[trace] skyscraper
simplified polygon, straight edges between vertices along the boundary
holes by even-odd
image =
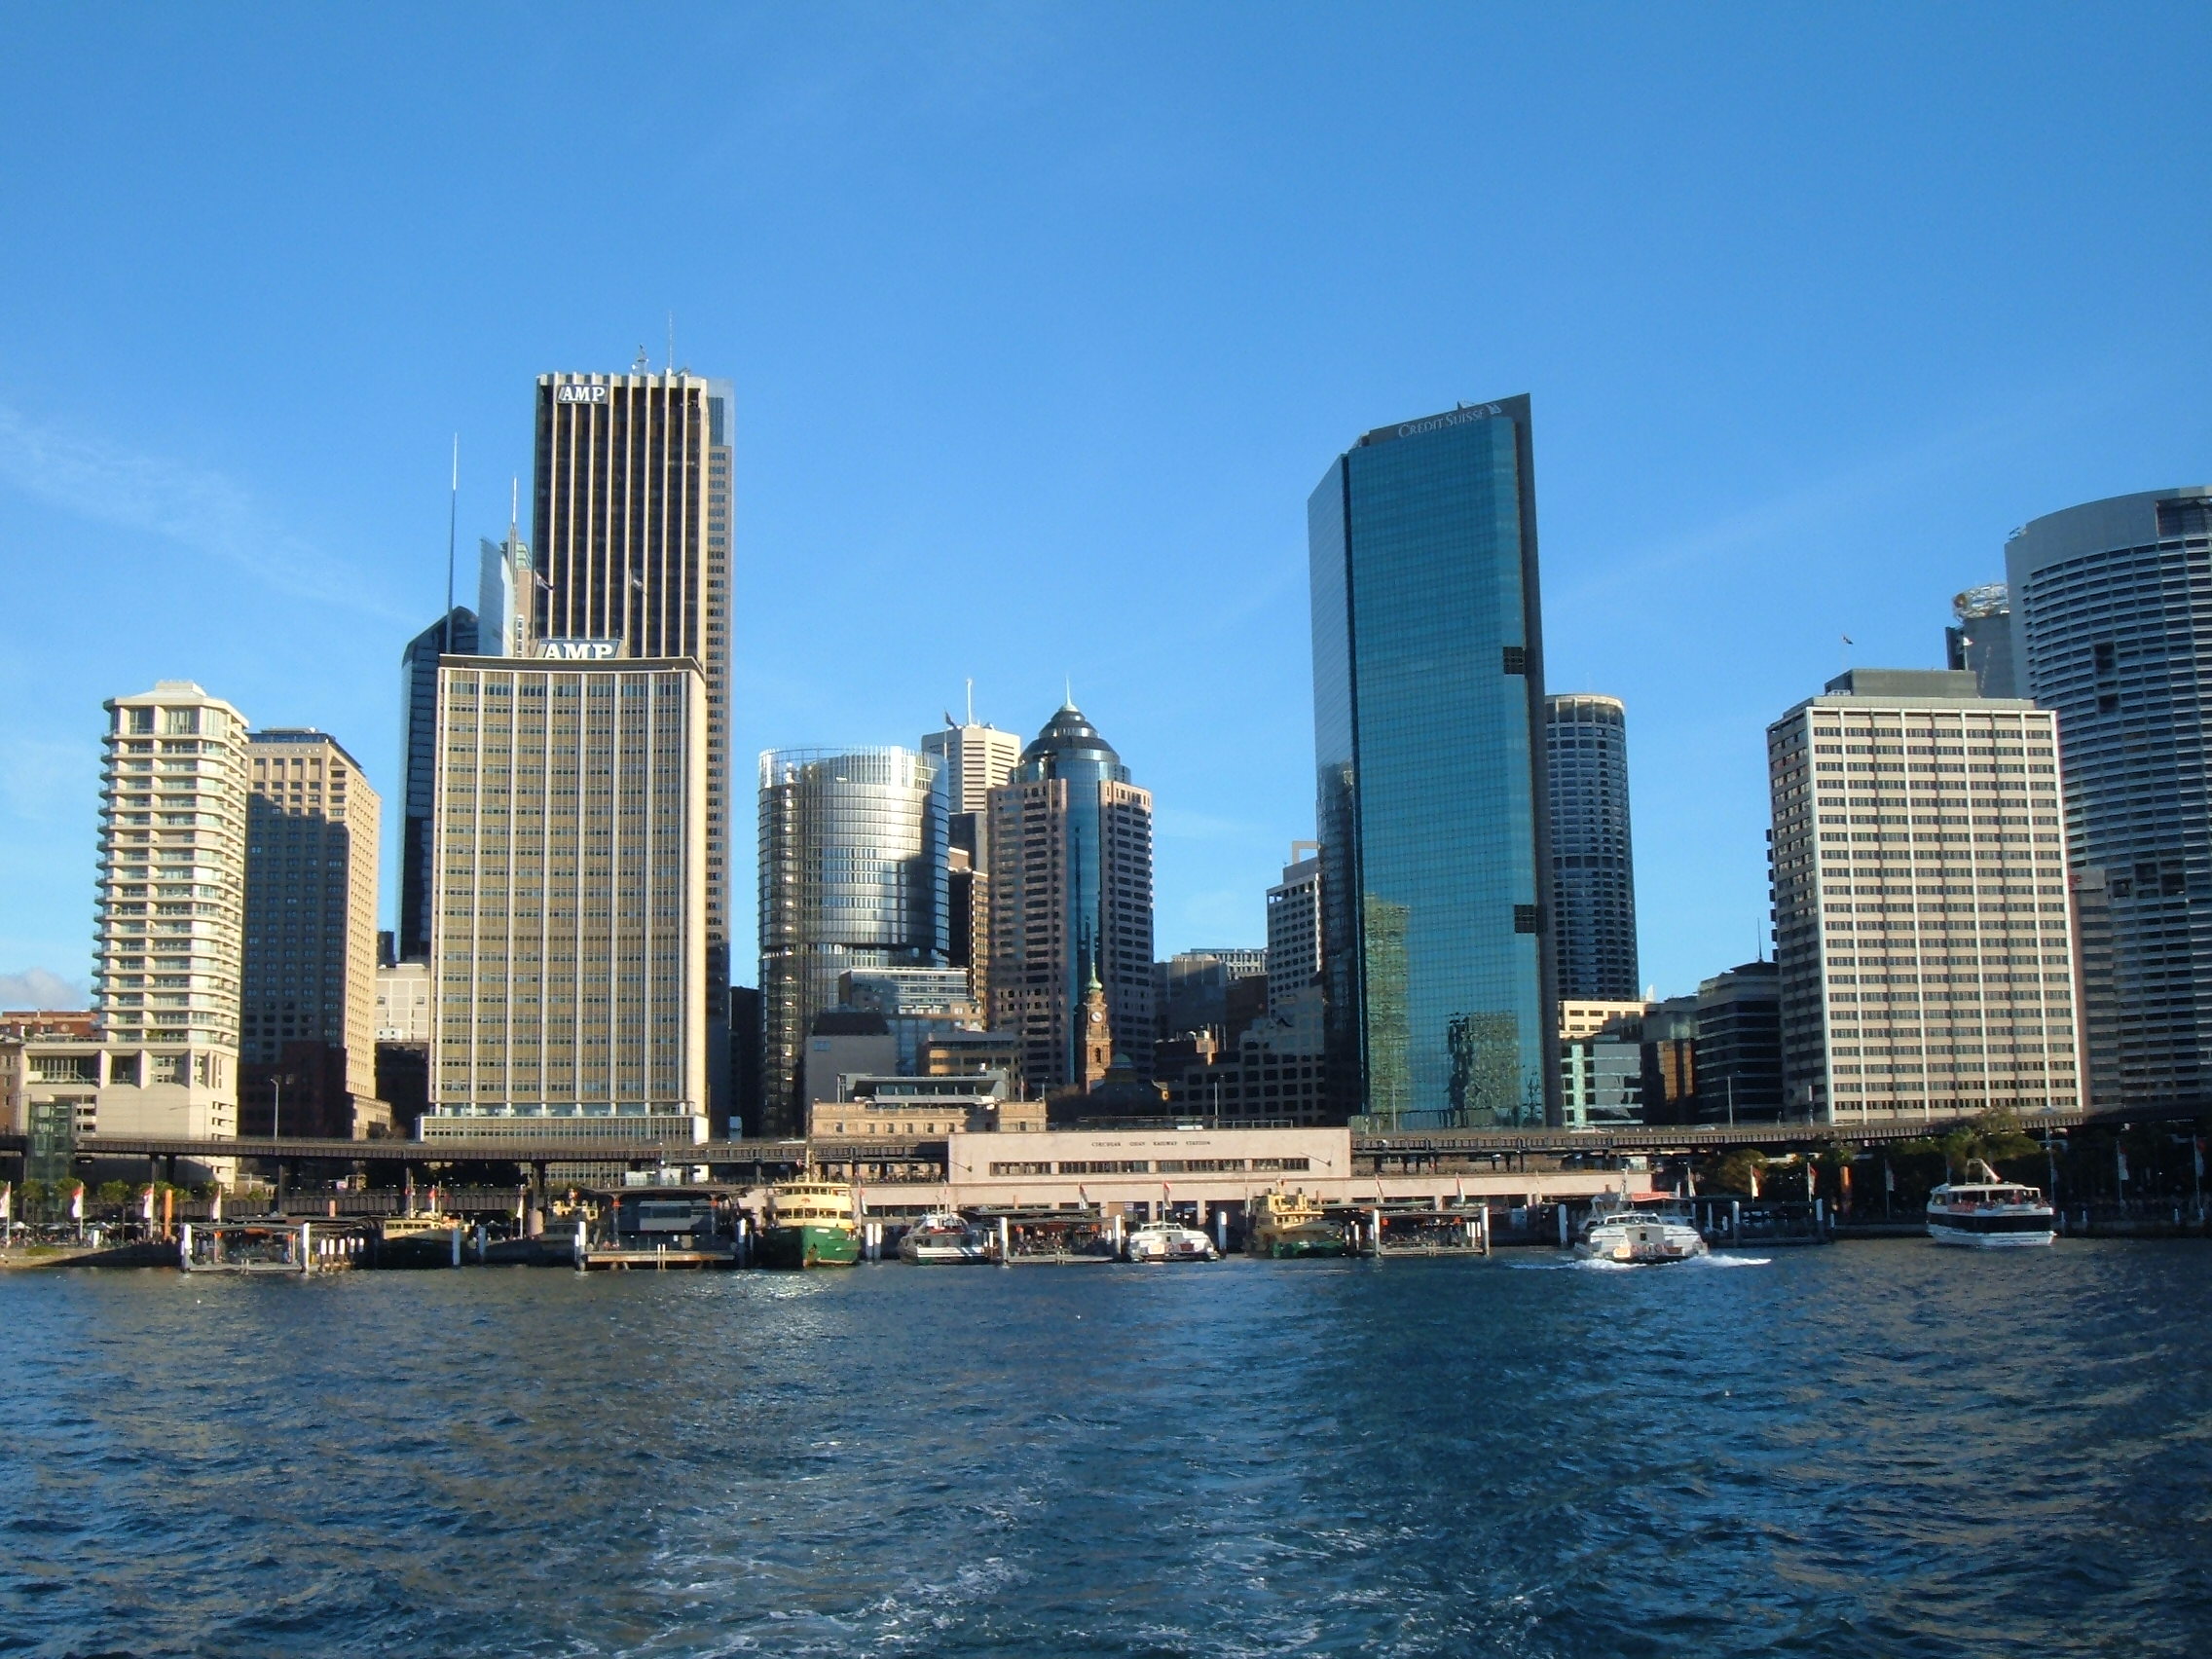
[[[806,1103],[798,1098],[807,1040],[816,1016],[837,1005],[840,976],[857,969],[943,965],[944,796],[937,787],[937,761],[903,749],[892,747],[846,751],[800,749],[765,752],[759,761],[759,917],[765,1132],[803,1133]]]
[[[1323,865],[1323,951],[1333,1097],[1338,1108],[1406,1124],[1525,1124],[1559,1121],[1544,761],[1542,661],[1529,399],[1523,396],[1375,429],[1335,462],[1309,500],[1319,827]]]
[[[710,1036],[718,1120],[725,1115],[731,812],[729,703],[733,398],[729,383],[672,370],[669,374],[546,374],[537,379],[533,546],[533,633],[537,641],[623,641],[633,658],[690,658],[702,665],[706,688],[706,965],[699,986]]]
[[[1546,735],[1554,928],[1562,998],[1624,1001],[1637,998],[1640,979],[1623,703],[1614,697],[1592,694],[1561,694],[1546,698]]]
[[[449,657],[439,671],[430,976],[435,1007],[428,1138],[504,1134],[705,1139],[708,1126],[707,1042],[699,981],[704,970],[706,708],[703,677],[690,658],[543,661]]]
[[[1966,590],[1953,597],[1954,624],[1945,629],[1946,659],[1949,670],[1973,673],[1981,696],[2007,698],[2021,695],[2015,671],[2014,633],[2007,587],[2005,583],[1990,583]]]
[[[92,1001],[103,1043],[97,1061],[97,1126],[105,1131],[224,1136],[236,1135],[247,814],[246,722],[239,711],[190,682],[166,681],[145,693],[108,700],[102,785],[98,913]]]
[[[2212,1078],[2212,787],[2208,787],[2205,724],[2212,673],[2212,486],[2143,492],[2065,509],[2030,522],[2007,543],[2007,572],[2025,692],[2061,719],[2070,858],[2082,930],[2085,1044],[2091,1101],[2099,1107],[2202,1097]]]
[[[402,650],[400,887],[395,948],[399,960],[421,962],[428,959],[431,932],[431,845],[437,749],[437,669],[441,654],[473,655],[478,651],[478,618],[474,612],[459,607],[413,638]]]
[[[275,728],[251,733],[242,987],[244,1088],[249,1132],[353,1133],[351,1099],[375,1098],[377,870],[381,803],[357,762],[329,735],[314,730]],[[292,1110],[262,1096],[274,1079],[297,1073],[299,1082],[284,1084]]]
[[[965,723],[954,723],[948,713],[946,728],[923,736],[920,749],[938,763],[940,789],[945,795],[947,819],[946,946],[948,964],[968,971],[972,996],[982,1001],[988,981],[989,939],[989,873],[988,791],[1006,782],[1018,758],[1020,744],[1015,735],[973,720],[972,715]]]
[[[532,597],[535,581],[528,545],[521,540],[518,527],[511,523],[504,540],[480,539],[477,621],[481,655],[524,657],[535,654],[531,647]]]
[[[2056,721],[2025,700],[1982,698],[1968,672],[1850,670],[1768,727],[1784,1118],[1840,1123],[2001,1109],[2026,1114],[2074,1108],[2080,1097]],[[1721,1117],[1727,1078],[1702,993],[1697,1068],[1704,1116]],[[1735,1115],[1753,1117],[1739,1081]]]
[[[1267,928],[1266,968],[1270,1013],[1285,1012],[1292,1000],[1318,984],[1321,972],[1321,862],[1317,842],[1294,842],[1292,862],[1282,868],[1281,881],[1267,891]]]
[[[1108,1027],[1140,1076],[1150,1076],[1153,1027],[1152,796],[1129,782],[1128,768],[1073,703],[1063,705],[1024,751],[1011,780],[990,792],[991,901],[990,1024],[1022,1039],[1024,1079],[1044,1093],[1082,1085],[1088,1027],[1084,1007],[1085,988],[1095,974]]]

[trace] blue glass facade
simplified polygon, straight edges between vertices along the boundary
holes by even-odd
[[[437,719],[437,666],[440,655],[476,655],[480,645],[477,615],[459,606],[409,642],[402,651],[402,765],[401,891],[395,947],[399,960],[424,962],[429,956],[432,892],[431,871]]]
[[[1406,1127],[1557,1124],[1556,982],[1547,907],[1550,880],[1541,741],[1544,714],[1529,402],[1523,396],[1377,429],[1333,464],[1309,501],[1316,727],[1317,815],[1323,849],[1323,977],[1327,991],[1332,1096],[1337,1109]]]

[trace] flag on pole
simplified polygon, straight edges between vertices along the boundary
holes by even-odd
[[[2127,1162],[2123,1149],[2116,1148],[2118,1179],[2121,1183],[2127,1182],[2129,1178]]]
[[[2203,1177],[2205,1170],[2204,1156],[2205,1150],[2203,1138],[2199,1137],[2193,1141],[2193,1151],[2195,1176],[2199,1179]]]
[[[155,1188],[150,1184],[143,1189],[141,1200],[141,1213],[143,1222],[150,1227],[154,1221],[155,1198]]]
[[[1885,1193],[1894,1193],[1896,1186],[1894,1168],[1885,1162],[1884,1170],[1885,1180]]]
[[[0,1228],[4,1228],[12,1223],[12,1205],[13,1188],[12,1183],[0,1182]]]
[[[81,1181],[73,1185],[71,1198],[70,1212],[72,1221],[81,1222],[84,1218],[84,1186]]]

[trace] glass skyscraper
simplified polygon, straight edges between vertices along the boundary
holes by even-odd
[[[945,958],[945,796],[938,786],[938,762],[903,748],[848,750],[781,750],[762,754],[759,774],[759,916],[763,1046],[763,1109],[770,1133],[803,1133],[806,1103],[798,1098],[802,1057],[815,1015],[837,1005],[840,976],[862,968],[943,966]]]
[[[2058,716],[2058,755],[2066,804],[2066,847],[2079,933],[2083,1051],[2091,1104],[2099,1108],[2201,1097],[2212,1079],[2206,1033],[2212,1030],[2212,781],[2205,731],[2212,680],[2212,488],[2197,486],[2141,493],[2073,507],[2031,521],[2007,543],[2007,571],[2022,690]]]
[[[1555,1053],[1556,977],[1548,922],[1549,844],[1541,736],[1545,719],[1529,399],[1523,395],[1372,430],[1334,463],[1309,500],[1319,827],[1323,863],[1323,957],[1332,1094],[1337,1109],[1401,1127],[1557,1124],[1561,1108]]]
[[[478,617],[459,606],[412,639],[402,650],[402,748],[400,886],[395,950],[400,961],[427,962],[432,929],[431,862],[437,745],[437,674],[440,655],[476,655],[479,649]]]

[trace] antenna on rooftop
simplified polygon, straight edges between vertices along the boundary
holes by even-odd
[[[667,368],[670,376],[675,375],[674,332],[673,310],[668,313],[667,334],[668,348]]]
[[[973,677],[966,680],[966,723],[971,726],[975,724],[973,709]]]
[[[441,654],[450,654],[452,642],[451,631],[454,607],[458,506],[458,431],[453,437],[451,481],[449,497],[449,538],[446,600],[442,628]]]

